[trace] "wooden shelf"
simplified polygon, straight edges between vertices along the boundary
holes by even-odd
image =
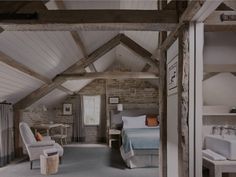
[[[231,109],[231,107],[219,105],[220,106],[204,106],[203,109],[203,117],[207,117],[207,116],[211,117],[215,116],[213,117],[236,117],[236,113],[229,113],[229,112]]]
[[[236,113],[203,113],[203,116],[218,116],[216,117],[220,116],[224,117],[223,116],[227,117],[225,116],[232,116],[230,117],[234,116],[233,117],[235,116],[236,118]]]

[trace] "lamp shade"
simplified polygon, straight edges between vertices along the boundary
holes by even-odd
[[[119,111],[123,111],[123,104],[117,104],[117,110]]]

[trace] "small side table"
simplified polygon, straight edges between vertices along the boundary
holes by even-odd
[[[59,159],[59,155],[57,154],[55,155],[49,156],[47,157],[43,155],[40,155],[40,162],[41,174],[47,175],[54,174],[58,172]]]
[[[222,174],[225,173],[236,173],[236,161],[224,160],[226,161],[214,161],[209,159],[205,157],[203,157],[203,166],[209,169],[210,174],[209,177],[222,177]]]
[[[109,147],[112,147],[112,142],[114,141],[118,141],[118,144],[120,147],[121,143],[121,139],[120,141],[121,137],[120,138],[121,131],[120,130],[114,129],[109,129],[108,133],[109,141]]]

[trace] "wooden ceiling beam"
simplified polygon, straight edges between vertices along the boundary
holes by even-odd
[[[120,34],[119,34],[103,45],[90,54],[89,54],[87,58],[83,58],[81,59],[63,72],[60,74],[67,74],[75,71],[81,69],[83,69],[88,66],[92,63],[115,47],[120,44]],[[38,100],[49,93],[53,90],[57,88],[67,80],[61,78],[61,79],[54,80],[53,82],[49,84],[45,84],[28,95],[19,101],[14,105],[14,108],[19,109],[24,109],[31,105]]]
[[[58,89],[70,95],[73,95],[74,93],[74,92],[65,87],[61,85],[57,87],[59,88]]]
[[[121,34],[121,43],[123,44],[130,49],[142,57],[148,61],[146,62],[148,62],[157,66],[158,67],[159,65],[159,61],[154,58],[152,58],[152,54],[147,50],[131,39],[124,34]]]
[[[232,72],[231,74],[235,76],[236,76],[236,72]]]
[[[144,67],[142,68],[141,72],[148,72],[148,71],[151,67],[151,65],[147,63],[146,63]]]
[[[57,77],[55,80],[59,79],[74,80],[91,79],[156,79],[158,78],[158,74],[157,73],[147,72],[90,72],[92,73],[88,73],[70,74],[62,74],[58,76]]]
[[[36,15],[36,19],[27,20],[19,19],[9,19],[2,17],[0,22],[0,26],[5,30],[10,31],[66,31],[89,30],[134,30],[167,31],[172,31],[177,26],[178,20],[176,15],[176,11],[168,10],[162,10],[158,11],[154,10],[42,10],[38,10]],[[29,11],[24,11],[24,13],[35,13],[35,10]],[[20,14],[16,14],[16,18],[21,15]]]
[[[203,2],[199,0],[195,1],[193,1],[189,2],[188,6],[182,15],[179,20],[179,23],[175,29],[171,32],[163,43],[160,47],[161,48],[165,50],[169,48],[178,37],[179,35],[179,30],[184,26],[186,22],[196,21],[201,22],[205,21],[208,16],[213,13],[218,6],[224,1],[222,0],[217,0],[213,1],[209,0],[206,0]]]

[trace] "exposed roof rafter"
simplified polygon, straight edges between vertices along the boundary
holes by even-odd
[[[111,50],[115,47],[120,44],[120,41],[121,35],[119,34],[113,38],[103,45],[90,54],[89,54],[87,58],[83,58],[68,68],[63,72],[60,74],[66,74],[71,73],[77,70],[82,69],[83,69],[88,66],[92,63]],[[31,105],[38,100],[49,93],[56,88],[57,88],[67,80],[65,79],[59,78],[61,79],[58,79],[49,84],[45,84],[25,97],[19,101],[14,105],[14,108],[19,109],[24,109],[29,106]]]
[[[77,73],[71,74],[64,74],[58,75],[55,79],[55,80],[59,79],[74,80],[91,79],[132,79],[130,78],[137,79],[157,79],[158,77],[158,73],[148,72],[120,72],[115,71],[111,72],[97,72],[85,73],[81,73],[75,74]]]
[[[159,11],[153,10],[37,10],[37,17],[34,21],[33,19],[28,20],[6,19],[2,18],[0,22],[0,26],[5,30],[12,31],[66,31],[89,30],[132,30],[169,31],[174,30],[178,22],[176,11],[170,10],[163,10]],[[23,13],[34,14],[35,10],[28,10]],[[16,18],[18,16],[21,14],[16,14]]]

